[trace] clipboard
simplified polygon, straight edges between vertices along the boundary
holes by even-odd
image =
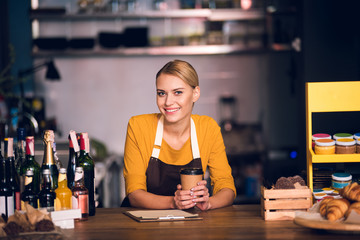
[[[188,213],[188,212],[181,210],[137,210],[133,211],[125,211],[124,214],[135,220],[139,222],[154,222],[173,221],[185,221],[202,220],[202,218],[197,214]]]

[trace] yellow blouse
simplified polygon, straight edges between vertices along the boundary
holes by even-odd
[[[153,148],[158,120],[159,114],[154,113],[135,116],[129,120],[125,145],[124,164],[124,173],[126,188],[126,195],[138,189],[147,190],[146,183],[146,172]],[[203,171],[209,170],[213,194],[224,188],[228,188],[234,191],[236,196],[236,190],[234,184],[234,180],[231,174],[231,167],[229,166],[221,133],[220,128],[214,119],[208,116],[192,115],[195,124],[199,148]],[[191,149],[190,138],[179,151],[172,148],[163,140],[162,142],[159,159],[165,163],[175,165],[184,165],[190,162],[193,158]]]

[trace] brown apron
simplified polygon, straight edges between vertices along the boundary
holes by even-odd
[[[161,146],[163,135],[163,127],[164,119],[162,115],[158,122],[157,129],[154,146],[149,162],[146,172],[147,191],[154,194],[158,195],[169,196],[174,196],[174,194],[177,189],[177,185],[180,184],[180,172],[181,168],[187,167],[196,168],[202,168],[202,166],[198,144],[195,125],[193,120],[191,118],[191,144],[193,159],[192,161],[185,165],[175,165],[169,164],[162,162],[159,158]],[[122,204],[122,207],[126,207],[131,206],[126,196]]]

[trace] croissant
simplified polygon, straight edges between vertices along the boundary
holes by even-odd
[[[327,205],[327,209],[326,218],[330,221],[335,221],[343,217],[347,211],[350,205],[350,202],[346,199],[333,199],[333,200],[328,202]]]
[[[331,197],[326,197],[328,198],[324,198],[320,203],[320,212],[321,216],[325,217],[327,212],[327,203],[335,198]]]
[[[351,211],[356,211],[359,215],[360,213],[360,202],[355,202],[351,204],[349,208],[345,214],[345,218],[347,218],[349,215]]]
[[[360,186],[357,182],[353,182],[342,189],[341,194],[344,198],[354,201],[360,201]]]

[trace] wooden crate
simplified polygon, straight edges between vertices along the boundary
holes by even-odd
[[[262,186],[261,189],[261,213],[264,220],[292,220],[295,216],[295,211],[307,211],[312,205],[312,194],[310,188],[302,189],[267,189]]]

